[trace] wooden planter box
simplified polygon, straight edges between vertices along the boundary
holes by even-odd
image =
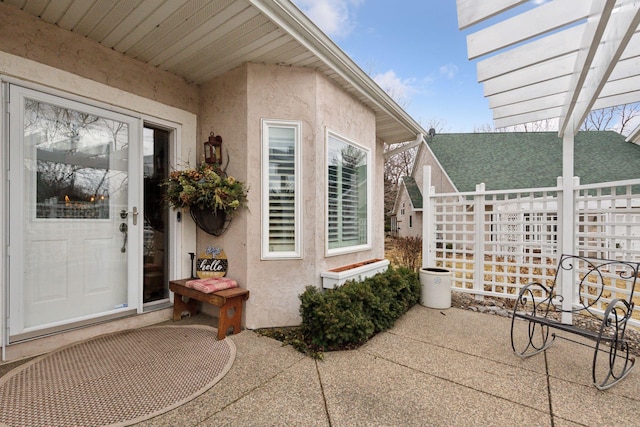
[[[385,259],[373,259],[336,268],[321,273],[323,284],[323,288],[332,289],[343,284],[344,283],[349,280],[362,280],[366,278],[385,271],[389,265],[389,261]]]

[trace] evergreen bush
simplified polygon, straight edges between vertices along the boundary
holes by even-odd
[[[323,291],[309,285],[300,297],[303,335],[309,344],[321,351],[351,348],[361,345],[374,335],[393,326],[396,320],[418,301],[420,292],[420,285],[417,273],[406,268],[389,268],[387,271],[361,281],[349,281],[340,287]]]

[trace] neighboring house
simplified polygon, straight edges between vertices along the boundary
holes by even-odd
[[[383,213],[383,187],[384,145],[412,140],[425,131],[289,1],[249,0],[160,2],[149,0],[130,2],[9,0],[0,3],[0,77],[2,84],[2,111],[0,157],[4,160],[0,180],[2,261],[0,265],[0,338],[3,361],[24,357],[104,332],[166,321],[170,313],[169,280],[190,277],[192,253],[200,255],[210,246],[223,249],[228,259],[228,275],[250,291],[242,322],[248,329],[299,324],[299,296],[307,285],[321,286],[321,274],[334,268],[384,256]],[[203,154],[203,144],[212,132],[223,138],[222,155],[229,175],[248,184],[248,206],[234,217],[226,233],[217,238],[198,229],[187,213],[166,209],[157,185],[173,170],[196,164]]]
[[[392,214],[392,226],[396,220],[398,237],[422,233],[422,223],[415,225],[415,218],[410,232],[405,225],[408,217],[422,215],[422,194],[423,166],[428,165],[432,167],[431,182],[437,193],[466,192],[476,191],[476,184],[485,183],[485,190],[501,190],[552,187],[557,184],[557,178],[562,175],[562,141],[555,132],[498,132],[494,133],[439,134],[425,140],[418,150],[411,177],[404,177],[403,182],[409,181],[411,185],[401,185]],[[587,184],[640,178],[640,146],[626,141],[624,136],[612,131],[578,132],[575,138],[575,176],[580,177],[581,184]]]
[[[423,198],[418,184],[412,176],[404,176],[401,180],[397,197],[394,206],[394,214],[391,218],[391,228],[394,235],[402,237],[416,237],[422,235],[422,218]]]

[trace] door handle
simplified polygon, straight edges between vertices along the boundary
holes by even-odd
[[[138,209],[134,206],[131,212],[128,212],[124,209],[120,211],[120,216],[122,219],[126,219],[128,215],[128,214],[132,214],[132,223],[134,226],[137,225]]]
[[[121,252],[124,253],[126,252],[126,249],[128,237],[128,227],[127,223],[121,223],[119,227],[120,232],[124,234],[124,240],[123,245],[121,248]]]

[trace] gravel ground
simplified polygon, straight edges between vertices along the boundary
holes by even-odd
[[[513,310],[513,301],[496,298],[485,297],[484,300],[476,300],[474,296],[470,294],[457,292],[452,292],[452,305],[453,307],[505,317],[510,317]],[[640,355],[640,330],[630,327],[626,330],[626,337],[629,343],[631,353],[635,355]],[[600,327],[600,322],[593,318],[586,316],[578,315],[574,317],[574,324],[590,330],[598,331]]]

